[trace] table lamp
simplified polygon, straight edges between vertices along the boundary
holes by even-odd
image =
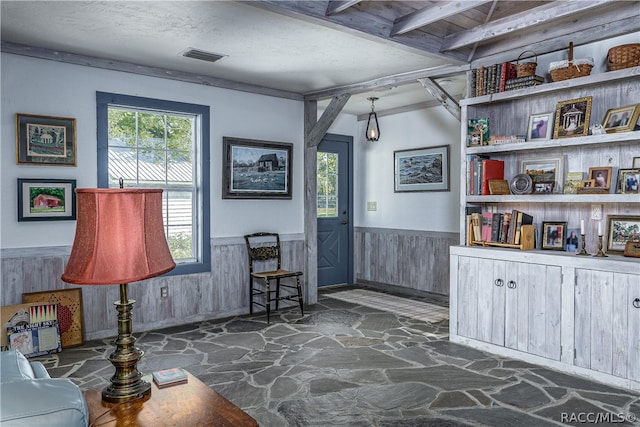
[[[116,349],[108,358],[116,369],[111,382],[102,392],[103,401],[115,403],[125,402],[151,394],[151,384],[143,379],[136,365],[145,353],[134,346],[135,340],[132,331],[131,313],[135,301],[128,298],[128,283],[161,275],[176,267],[168,247],[163,226],[161,189],[120,188],[116,189],[77,189],[77,221],[75,237],[68,262],[61,278],[68,283],[84,285],[120,285],[120,300],[114,302],[118,315],[118,335],[114,342]]]

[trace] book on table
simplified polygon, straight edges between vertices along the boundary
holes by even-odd
[[[188,377],[186,371],[180,368],[171,368],[169,369],[161,370],[153,372],[152,375],[154,381],[160,389],[161,388],[181,384],[188,383]]]

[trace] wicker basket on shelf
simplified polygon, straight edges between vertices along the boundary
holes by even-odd
[[[535,75],[537,64],[537,54],[532,51],[523,51],[518,57],[516,63],[517,78],[530,76]],[[531,62],[526,62],[520,63],[521,57],[526,53],[533,53],[535,57],[535,61]]]
[[[552,62],[549,67],[549,71],[552,79],[555,82],[575,78],[587,76],[590,74],[594,64],[593,58],[573,59],[573,42],[571,42],[569,46],[569,60]]]
[[[640,43],[633,44],[627,44],[614,47],[608,50],[607,61],[609,70],[613,71],[631,67],[640,66]]]

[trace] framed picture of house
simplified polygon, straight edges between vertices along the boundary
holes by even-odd
[[[449,168],[449,145],[436,146],[414,149],[394,151],[394,174],[395,192],[438,191],[450,191],[449,180],[450,175]]]
[[[583,136],[588,135],[592,102],[592,96],[585,97],[564,101],[557,103],[554,125],[554,139],[561,138]]]
[[[17,191],[18,195],[18,221],[45,221],[76,220],[76,215],[75,196],[76,180],[56,179],[23,179],[19,178]]]
[[[34,115],[16,113],[16,142],[17,164],[76,166],[76,119],[72,118]]]
[[[223,137],[223,180],[222,199],[292,199],[292,156],[293,144],[289,143],[253,140],[228,137]]]

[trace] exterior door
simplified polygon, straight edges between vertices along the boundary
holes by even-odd
[[[352,204],[353,183],[352,166],[353,138],[348,136],[327,134],[318,146],[317,158],[317,226],[318,262],[318,287],[353,282],[353,245]]]

